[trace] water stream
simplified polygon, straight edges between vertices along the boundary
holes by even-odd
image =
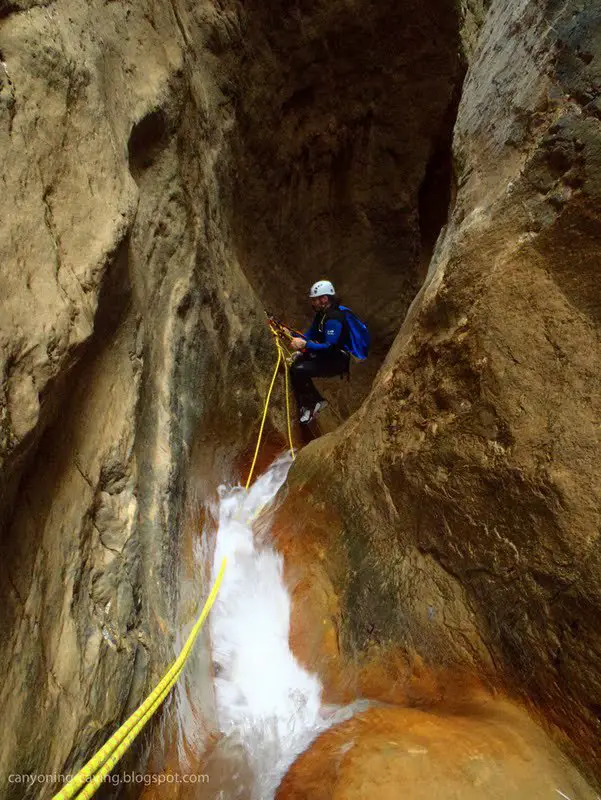
[[[266,542],[258,543],[253,535],[252,524],[256,516],[274,497],[284,482],[291,463],[290,456],[282,456],[255,483],[248,492],[240,487],[221,489],[217,512],[218,520],[213,567],[213,578],[217,574],[223,558],[227,557],[227,567],[222,587],[210,618],[210,630],[216,675],[215,686],[218,726],[224,735],[243,750],[252,776],[251,800],[270,800],[284,774],[299,753],[305,750],[317,735],[331,725],[348,718],[357,710],[357,705],[340,708],[323,706],[321,700],[322,688],[318,677],[306,671],[295,658],[289,647],[291,601],[283,577],[283,558]]]
[[[461,684],[437,685],[433,711],[366,699],[341,708],[323,704],[321,681],[298,662],[289,647],[291,600],[284,578],[283,557],[272,547],[271,528],[275,497],[284,483],[291,463],[287,455],[276,460],[248,491],[239,487],[221,487],[210,523],[194,557],[200,565],[211,551],[212,578],[216,577],[224,557],[228,560],[223,583],[205,629],[206,646],[196,649],[196,670],[190,665],[188,677],[197,679],[196,683],[179,682],[176,698],[177,746],[172,752],[160,741],[159,752],[167,751],[162,773],[202,774],[208,780],[182,788],[176,795],[168,784],[150,788],[143,800],[274,800],[280,782],[298,755],[307,749],[321,732],[369,707],[375,715],[344,732],[295,775],[299,786],[310,791],[328,777],[324,790],[340,798],[350,786],[354,797],[399,793],[408,797],[529,798],[540,800],[559,796],[576,800],[599,798],[546,735],[517,705],[484,692],[466,695],[462,706]],[[460,689],[447,708],[440,704],[440,696]],[[433,688],[427,674],[422,705]],[[335,766],[330,776],[321,774],[326,761]],[[372,740],[375,745],[375,760],[365,755]],[[356,745],[357,751],[345,761],[346,754]],[[221,737],[212,737],[216,727]]]

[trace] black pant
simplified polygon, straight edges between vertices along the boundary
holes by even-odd
[[[296,359],[291,368],[291,380],[297,402],[300,407],[313,408],[317,402],[322,401],[322,397],[313,384],[312,378],[319,377],[332,377],[349,373],[349,356],[339,351],[331,354],[313,354],[307,353],[303,354]]]

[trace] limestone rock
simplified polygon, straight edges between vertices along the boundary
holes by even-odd
[[[462,19],[461,36],[463,47],[466,57],[470,63],[473,61],[478,45],[480,36],[480,32],[491,4],[491,0],[460,0],[460,7]]]
[[[377,345],[364,376],[334,404],[340,419],[366,401],[336,433],[306,448],[293,471],[279,524],[300,526],[310,558],[312,614],[325,608],[327,624],[310,644],[336,661],[351,662],[370,652],[404,651],[442,669],[470,671],[529,699],[594,770],[601,755],[601,639],[599,635],[600,374],[598,261],[601,148],[598,89],[601,46],[597,3],[551,0],[468,0],[464,3],[345,0],[308,4],[151,0],[137,2],[0,0],[0,141],[2,188],[0,332],[0,588],[4,611],[0,632],[4,727],[0,760],[2,771],[70,771],[97,748],[172,661],[181,628],[193,617],[204,588],[193,545],[202,505],[220,480],[242,471],[274,359],[261,304],[301,325],[306,287],[326,269],[350,305],[371,322]],[[269,449],[278,439],[282,417],[271,419]],[[208,663],[197,655],[197,676],[208,675]],[[452,164],[448,146],[458,104]],[[434,250],[451,198],[453,211]]]
[[[393,800],[401,796],[408,800],[451,799],[480,800],[484,797],[517,800],[524,798],[535,800],[556,796],[593,800],[597,795],[566,762],[559,751],[518,711],[502,704],[491,703],[476,715],[431,715],[415,709],[373,708],[321,735],[308,751],[298,758],[283,781],[276,795],[277,800],[326,800],[337,798],[348,800],[370,796]]]
[[[0,555],[2,704],[4,724],[0,760],[4,787],[7,773],[68,773],[94,752],[155,683],[176,654],[175,632],[194,615],[204,588],[202,573],[195,574],[195,596],[179,620],[176,587],[181,544],[185,536],[186,480],[193,463],[215,460],[206,476],[205,497],[232,468],[234,457],[249,448],[274,353],[259,305],[233,253],[219,197],[220,171],[226,170],[225,135],[232,117],[223,93],[225,81],[205,51],[204,41],[227,20],[234,34],[237,16],[198,2],[107,3],[102,0],[58,0],[52,3],[4,2],[0,6],[0,132],[2,191],[0,331]],[[23,797],[23,785],[11,785],[8,797]],[[57,786],[45,785],[41,796],[51,796]]]
[[[459,191],[424,284],[362,408],[336,432],[307,447],[296,462],[290,479],[289,498],[301,491],[328,519],[321,562],[341,606],[341,644],[348,658],[390,643],[415,651],[433,663],[461,664],[531,699],[542,714],[568,736],[572,749],[599,774],[601,732],[600,533],[601,367],[598,264],[601,134],[596,103],[601,37],[597,9],[574,2],[493,0],[463,90],[453,144]]]
[[[460,53],[460,23],[454,3],[432,0],[426,14],[422,3],[412,0],[378,2],[337,0],[293,6],[280,0],[264,0],[249,7],[237,89],[237,122],[232,143],[236,173],[232,202],[235,246],[264,305],[299,328],[312,316],[306,295],[314,280],[330,277],[344,301],[369,323],[374,342],[372,359],[353,370],[352,387],[337,381],[328,383],[328,397],[340,421],[359,406],[424,277],[430,252],[448,209],[452,168],[448,156],[452,126],[465,66]]]

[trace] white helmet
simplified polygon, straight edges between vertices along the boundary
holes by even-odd
[[[310,298],[314,298],[326,295],[335,296],[335,290],[333,284],[329,281],[323,280],[315,283],[311,288],[309,296]]]

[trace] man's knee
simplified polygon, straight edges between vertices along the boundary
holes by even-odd
[[[305,377],[310,376],[312,370],[312,366],[311,362],[301,359],[296,360],[291,367],[291,374],[301,377]]]

